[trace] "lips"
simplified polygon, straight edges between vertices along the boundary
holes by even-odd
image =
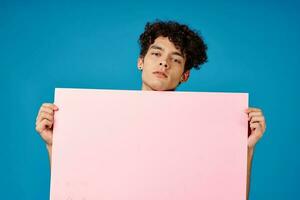
[[[167,78],[168,76],[163,72],[159,71],[156,71],[152,73],[159,77],[163,78]]]

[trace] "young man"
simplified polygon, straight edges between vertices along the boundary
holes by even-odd
[[[137,62],[138,68],[142,73],[142,90],[163,91],[173,91],[182,83],[187,81],[189,77],[191,68],[195,68],[198,69],[200,65],[207,61],[207,57],[206,52],[207,48],[201,36],[187,26],[171,21],[157,21],[155,22],[146,24],[144,33],[140,35],[139,41],[141,49],[139,58]],[[257,143],[264,133],[266,128],[265,120],[261,109],[255,108],[248,108],[244,113],[248,115],[249,125],[248,149],[247,178],[247,198],[248,200],[249,191],[251,167],[255,144]],[[49,103],[44,103],[40,109],[36,121],[36,131],[40,134],[46,145],[49,154],[50,164],[51,166],[52,144],[54,112],[59,109],[56,105]]]

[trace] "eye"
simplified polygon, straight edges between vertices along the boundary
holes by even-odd
[[[150,54],[152,55],[159,56],[160,54],[161,53],[154,52]]]
[[[174,61],[180,64],[181,64],[181,61],[177,59],[174,59]]]

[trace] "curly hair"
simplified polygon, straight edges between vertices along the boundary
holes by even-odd
[[[207,62],[207,56],[206,52],[207,50],[207,46],[204,42],[203,39],[197,31],[192,30],[186,25],[173,21],[165,21],[157,20],[152,23],[148,22],[146,23],[144,31],[140,36],[138,42],[140,46],[140,57],[143,58],[146,54],[150,45],[154,43],[155,39],[160,36],[167,37],[174,44],[177,49],[181,51],[186,58],[185,66],[184,67],[184,72],[193,68],[200,69],[199,66]]]

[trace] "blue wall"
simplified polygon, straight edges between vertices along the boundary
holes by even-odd
[[[137,40],[147,21],[152,21],[157,18],[177,20],[187,24],[201,32],[209,47],[209,62],[198,71],[192,71],[190,81],[180,86],[179,90],[196,91],[250,92],[250,106],[263,108],[267,121],[267,132],[257,146],[254,159],[250,199],[255,200],[274,199],[294,199],[298,196],[297,185],[300,178],[299,143],[300,138],[299,119],[299,103],[300,43],[300,4],[292,1],[208,1],[135,1],[103,3],[93,2],[85,3],[72,1],[68,2],[14,1],[6,1],[0,0],[0,66],[1,110],[0,121],[1,125],[0,166],[0,199],[48,199],[50,180],[48,156],[42,140],[35,131],[35,117],[42,102],[53,102],[54,87],[125,89],[139,90],[141,85],[140,74],[135,66],[139,51]]]

